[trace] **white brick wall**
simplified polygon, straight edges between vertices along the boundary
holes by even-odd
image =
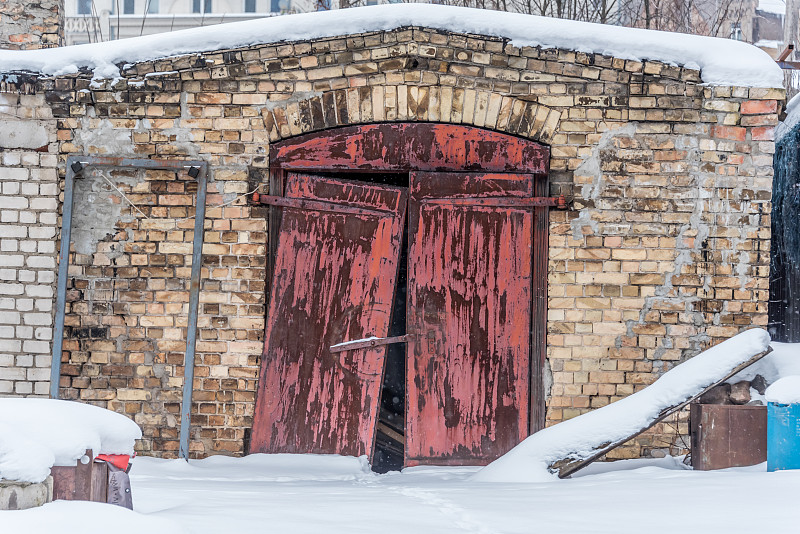
[[[59,191],[56,149],[55,122],[43,97],[38,95],[0,94],[5,128],[0,128],[0,395],[48,395],[49,383],[57,255],[56,247]],[[21,147],[19,139],[27,139],[37,145],[46,140],[46,145]],[[3,139],[12,133],[17,133],[14,143]],[[30,129],[30,136],[18,135]]]

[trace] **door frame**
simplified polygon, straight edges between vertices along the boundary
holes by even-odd
[[[522,173],[535,175],[534,196],[543,198],[549,194],[549,147],[531,140],[477,127],[453,124],[417,122],[367,124],[334,128],[293,137],[270,145],[269,162],[269,195],[283,196],[286,172],[408,172],[417,171]],[[531,351],[529,393],[528,434],[544,429],[546,412],[544,382],[547,318],[547,279],[549,251],[549,205],[534,207],[534,231],[532,252],[531,323]],[[265,305],[269,305],[269,293],[274,267],[273,263],[280,225],[280,209],[268,208],[268,251],[266,265],[266,286]]]

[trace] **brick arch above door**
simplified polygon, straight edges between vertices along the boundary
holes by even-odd
[[[560,123],[562,112],[537,103],[489,91],[437,86],[382,85],[329,91],[303,100],[277,104],[275,107],[262,109],[262,115],[271,143],[310,132],[352,125],[371,123],[419,121],[474,126],[525,138],[545,144],[550,142]]]

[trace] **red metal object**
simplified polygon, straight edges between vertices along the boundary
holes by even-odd
[[[462,125],[427,123],[382,123],[347,127],[304,135],[278,144],[271,154],[271,166],[286,169],[337,169],[369,171],[469,171],[492,172],[522,172],[543,175],[548,173],[549,149],[534,142],[500,133]]]
[[[123,471],[128,471],[130,464],[131,457],[129,455],[107,454],[99,454],[95,459],[104,461],[114,466]]]
[[[372,455],[385,353],[385,346],[331,354],[330,346],[345,340],[387,335],[389,326],[407,197],[405,189],[302,174],[288,173],[285,185],[285,197],[329,204],[341,203],[343,210],[321,211],[286,204],[282,211],[266,327],[265,340],[251,442],[251,452],[332,453],[357,456]],[[353,212],[353,206],[370,212]]]
[[[767,406],[699,404],[693,402],[690,406],[691,450],[692,468],[700,470],[710,470],[753,465],[767,461]]]
[[[534,213],[528,201],[534,194],[534,176],[526,174],[415,173],[411,174],[409,215],[408,298],[408,332],[418,334],[408,342],[406,436],[406,464],[485,464],[503,454],[528,435],[532,312],[532,249],[534,237]],[[457,197],[458,201],[439,202],[440,197]]]

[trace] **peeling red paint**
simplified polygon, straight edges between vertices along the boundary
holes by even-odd
[[[406,464],[484,464],[501,455],[527,436],[530,362],[533,212],[529,207],[449,204],[444,201],[424,202],[442,196],[466,198],[509,197],[530,197],[533,193],[534,176],[448,173],[412,173],[409,228],[408,330],[417,336],[409,340],[407,368]]]
[[[347,127],[304,135],[281,144],[272,152],[271,165],[289,169],[340,169],[368,171],[381,170],[406,171],[412,170],[437,171],[523,172],[537,174],[548,174],[549,152],[546,147],[524,139],[468,126],[430,123],[382,123]]]
[[[287,197],[339,203],[352,207],[379,209],[390,212],[390,216],[380,217],[349,212],[318,211],[288,207],[283,208],[265,338],[265,343],[251,443],[251,452],[334,453],[357,456],[372,453],[379,395],[386,347],[331,353],[328,347],[343,341],[371,336],[385,336],[388,331],[406,204],[406,192],[402,189],[289,173],[284,191]]]
[[[347,221],[318,202],[321,211],[305,212],[296,202],[272,199],[267,202],[283,206],[279,246],[275,255],[265,350],[251,448],[255,452],[330,452],[371,455],[384,355],[384,347],[330,353],[329,346],[347,340],[387,335],[406,193],[403,189],[293,174],[289,172],[342,171],[353,173],[388,172],[410,173],[406,414],[406,464],[486,464],[544,425],[542,372],[545,354],[548,206],[563,204],[563,199],[547,198],[549,149],[528,140],[467,126],[429,123],[387,123],[345,127],[296,137],[271,146],[272,193],[280,195],[287,174],[286,196],[310,201],[338,201],[350,206]],[[355,208],[394,211],[391,223],[381,224]]]

